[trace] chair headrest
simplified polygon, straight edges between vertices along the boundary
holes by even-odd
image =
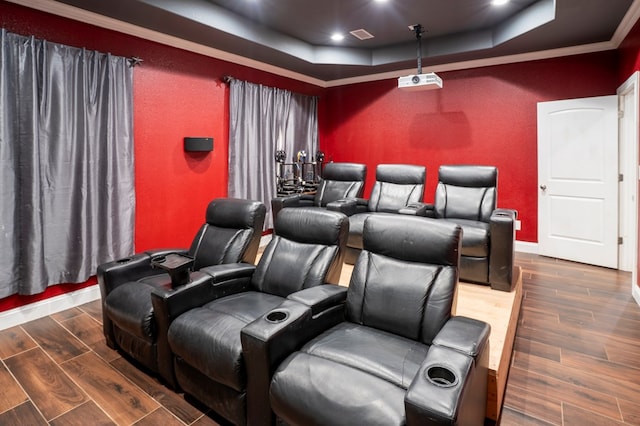
[[[439,169],[439,181],[445,184],[467,187],[497,187],[497,168],[493,166],[467,165],[442,165]]]
[[[266,211],[264,204],[258,201],[230,198],[217,198],[210,202],[207,208],[206,215],[206,220],[208,224],[223,228],[232,228],[237,229],[250,228],[254,228],[258,220],[264,222]]]
[[[324,166],[322,177],[324,180],[343,181],[364,181],[366,174],[366,165],[354,163],[329,163]]]
[[[426,176],[426,167],[417,165],[397,164],[379,164],[376,169],[376,181],[387,182],[397,184],[424,184]]]
[[[294,241],[311,244],[332,245],[337,245],[340,240],[341,231],[345,228],[348,233],[348,217],[342,213],[323,209],[310,207],[311,208],[304,207],[302,208],[284,208],[278,215],[275,222],[274,227],[276,234],[283,238]]]
[[[451,222],[421,217],[398,215],[372,215],[365,220],[363,232],[363,247],[367,251],[405,261],[450,266],[458,265],[460,256],[461,232],[460,226]]]

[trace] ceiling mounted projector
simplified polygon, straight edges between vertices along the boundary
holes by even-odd
[[[442,79],[434,73],[428,73],[426,74],[411,75],[398,78],[398,88],[410,91],[430,90],[442,88]]]
[[[398,78],[398,88],[409,91],[420,91],[438,89],[443,87],[442,79],[436,74],[432,72],[424,74],[422,72],[422,59],[421,38],[423,31],[421,23],[409,26],[410,29],[415,32],[418,46],[417,51],[417,66],[418,70],[416,75],[411,75]]]

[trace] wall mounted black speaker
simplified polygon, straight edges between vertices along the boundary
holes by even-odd
[[[213,138],[207,137],[184,137],[184,151],[189,152],[209,152],[213,150]]]

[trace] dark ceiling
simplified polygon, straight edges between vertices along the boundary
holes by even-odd
[[[415,34],[407,26],[420,23],[426,31],[422,36],[422,60],[425,73],[433,66],[543,51],[610,42],[619,27],[638,7],[639,0],[523,0],[512,0],[505,6],[491,6],[491,0],[389,0],[382,2],[370,0],[143,0],[57,0],[63,3],[185,40],[250,59],[325,82],[368,76],[374,74],[398,72],[416,68],[417,44]],[[371,39],[361,40],[348,33],[353,30],[363,29],[373,35]],[[335,30],[345,34],[345,40],[336,44],[329,37]]]

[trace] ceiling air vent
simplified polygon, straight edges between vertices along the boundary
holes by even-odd
[[[351,34],[355,37],[361,40],[365,40],[370,39],[375,37],[370,33],[364,29],[358,29],[356,30],[350,31],[350,35]]]

